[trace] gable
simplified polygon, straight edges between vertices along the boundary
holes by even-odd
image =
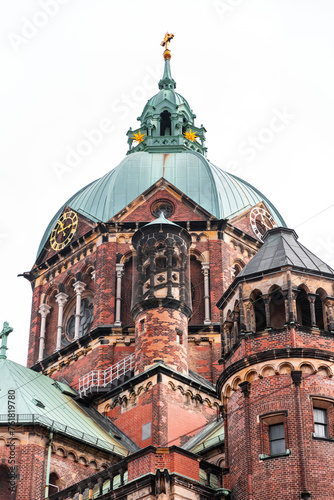
[[[148,222],[153,220],[159,216],[160,210],[167,210],[167,217],[172,221],[203,221],[215,219],[211,214],[197,204],[174,186],[164,179],[160,179],[150,188],[132,202],[114,217],[112,219],[113,221],[132,222]]]
[[[264,202],[261,202],[249,208],[237,216],[230,219],[229,223],[234,226],[251,236],[256,238],[260,241],[262,241],[262,237],[268,229],[273,229],[271,228],[278,227],[269,209]]]
[[[86,234],[94,228],[96,224],[67,206],[63,210],[51,231],[50,237],[46,241],[42,252],[39,257],[37,263],[47,260],[68,246],[69,244],[74,242]]]

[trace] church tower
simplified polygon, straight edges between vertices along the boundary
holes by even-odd
[[[65,500],[114,499],[207,500],[211,499],[256,500],[311,498],[334,499],[332,457],[334,393],[333,381],[334,271],[301,245],[270,200],[248,183],[212,164],[206,157],[205,127],[195,125],[195,115],[186,99],[176,91],[176,83],[172,76],[170,43],[174,36],[167,33],[164,39],[164,66],[157,93],[148,100],[139,118],[140,126],[127,131],[128,152],[122,162],[103,176],[80,190],[62,205],[45,230],[33,268],[24,275],[32,284],[33,298],[27,369],[6,359],[4,342],[0,357],[1,389],[18,391],[15,447],[20,451],[16,472],[21,476],[17,491],[19,500]],[[7,461],[11,444],[7,421],[0,423],[0,458]],[[0,465],[0,488],[4,483],[6,465]],[[8,324],[0,335],[7,340]]]

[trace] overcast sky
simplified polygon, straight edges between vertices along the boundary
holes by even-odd
[[[0,114],[1,198],[0,241],[1,273],[0,322],[7,321],[15,328],[8,341],[10,359],[26,365],[31,303],[30,283],[16,276],[32,268],[43,232],[56,211],[76,191],[118,165],[127,152],[126,130],[139,126],[137,120],[148,98],[157,93],[157,83],[163,72],[163,63],[161,41],[166,31],[173,33],[171,66],[178,92],[186,98],[197,116],[196,123],[207,128],[208,159],[218,166],[245,179],[265,194],[281,213],[289,227],[295,228],[301,242],[334,268],[333,192],[334,82],[334,0],[141,0],[11,0],[0,4],[1,45]],[[81,144],[103,125],[102,136],[87,151]]]

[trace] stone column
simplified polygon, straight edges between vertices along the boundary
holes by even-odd
[[[167,260],[167,298],[173,298],[172,287],[172,282],[173,262],[173,256],[174,250],[172,246],[167,245],[166,251],[165,252]]]
[[[334,331],[334,323],[333,304],[333,300],[331,297],[327,297],[325,303],[326,306],[328,311],[328,324],[327,326],[330,331]]]
[[[38,362],[40,362],[43,358],[45,343],[46,322],[46,318],[51,309],[50,305],[45,304],[41,304],[39,307],[39,312],[41,316],[41,326],[40,330],[39,349]]]
[[[66,303],[68,299],[68,295],[62,292],[61,292],[56,295],[55,299],[58,304],[58,320],[57,333],[56,348],[55,350],[57,351],[61,349],[61,338],[63,330],[63,312],[64,306]]]
[[[76,302],[75,323],[75,331],[74,340],[78,340],[79,338],[80,329],[81,309],[81,303],[82,293],[84,290],[86,286],[86,284],[80,281],[78,281],[73,284],[74,289],[76,293]]]
[[[308,299],[310,304],[311,322],[312,327],[316,327],[317,326],[316,321],[315,306],[315,302],[317,295],[315,294],[309,293],[308,295]]]
[[[149,272],[150,283],[149,294],[149,298],[154,298],[155,294],[154,295],[155,277],[155,248],[150,246],[149,251],[149,259],[150,257]]]
[[[208,262],[204,262],[200,265],[202,265],[202,272],[204,276],[204,297],[205,315],[204,325],[209,325],[211,324],[210,311],[210,301],[209,280],[209,269],[210,265]]]
[[[124,273],[124,264],[122,264],[118,263],[117,265],[116,263],[116,294],[115,315],[115,320],[114,325],[119,327],[122,325],[121,322],[121,293],[122,277]]]
[[[264,295],[266,296],[263,296],[263,299],[265,307],[266,325],[266,329],[270,329],[271,327],[270,309],[270,303],[269,301],[270,299],[268,295]]]

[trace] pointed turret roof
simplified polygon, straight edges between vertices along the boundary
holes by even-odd
[[[270,230],[263,237],[264,243],[259,251],[243,269],[238,276],[239,279],[262,273],[279,269],[283,267],[288,266],[308,273],[325,275],[329,275],[334,278],[334,270],[311,252],[298,241],[298,237],[294,230],[282,227],[278,227]]]
[[[171,89],[175,89],[176,87],[176,83],[174,79],[172,78],[171,71],[170,59],[166,59],[165,62],[164,73],[162,78],[159,82],[159,89],[164,89],[166,90]]]

